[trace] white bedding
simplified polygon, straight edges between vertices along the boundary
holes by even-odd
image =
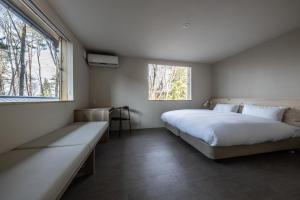
[[[289,125],[281,122],[248,115],[244,115],[237,113],[223,113],[209,110],[199,109],[188,109],[184,110],[176,110],[163,113],[161,119],[166,122],[184,132],[200,139],[212,146],[222,146],[243,145],[247,145],[266,142],[269,141],[275,141],[300,136],[300,128]]]

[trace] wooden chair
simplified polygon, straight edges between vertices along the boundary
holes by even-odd
[[[129,106],[125,106],[121,107],[112,107],[110,110],[111,113],[115,112],[113,111],[118,111],[118,116],[114,116],[110,117],[110,129],[111,131],[111,127],[112,121],[118,121],[119,123],[119,136],[121,135],[122,129],[122,122],[124,121],[128,121],[129,125],[130,135],[132,132],[131,123],[130,110]],[[127,116],[123,116],[124,111],[125,112],[127,112]]]

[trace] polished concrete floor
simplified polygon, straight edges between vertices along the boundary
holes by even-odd
[[[113,136],[109,142],[103,144],[99,144],[96,149],[96,173],[92,176],[75,179],[62,198],[65,200],[75,200],[79,199],[94,200],[142,200],[146,199],[157,200],[209,200],[213,199],[228,200],[251,200],[255,199],[272,200],[282,199],[287,200],[300,200],[300,151],[292,152],[287,151],[223,160],[219,162],[212,161],[181,140],[164,129],[148,129],[144,130],[135,131],[132,136],[124,135],[120,138]]]

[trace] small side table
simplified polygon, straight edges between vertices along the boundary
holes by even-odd
[[[109,107],[105,107],[107,108],[92,108],[82,109],[78,109],[74,111],[74,121],[77,122],[81,122],[98,121],[108,121],[106,122],[110,123],[110,114],[111,108]],[[100,142],[103,142],[108,140],[109,138],[109,127],[105,134],[101,139]]]

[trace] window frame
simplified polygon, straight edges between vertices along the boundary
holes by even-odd
[[[172,64],[168,63],[167,64],[161,63],[148,63],[147,68],[147,89],[148,87],[147,94],[147,100],[150,101],[163,101],[161,102],[170,101],[192,101],[192,67],[187,65],[176,64]],[[189,70],[189,75],[188,90],[189,98],[187,99],[150,99],[150,87],[149,83],[150,73],[150,65],[159,65],[164,66],[179,67],[188,68]]]
[[[59,56],[59,62],[58,66],[59,72],[59,92],[58,97],[29,96],[0,96],[0,104],[7,104],[32,103],[41,103],[74,101],[73,80],[73,44],[60,29],[58,29],[56,25],[52,23],[50,19],[43,13],[33,1],[29,0],[0,0],[1,4],[11,10],[16,15],[26,23],[33,27],[37,31],[58,46],[60,52],[58,56]]]

